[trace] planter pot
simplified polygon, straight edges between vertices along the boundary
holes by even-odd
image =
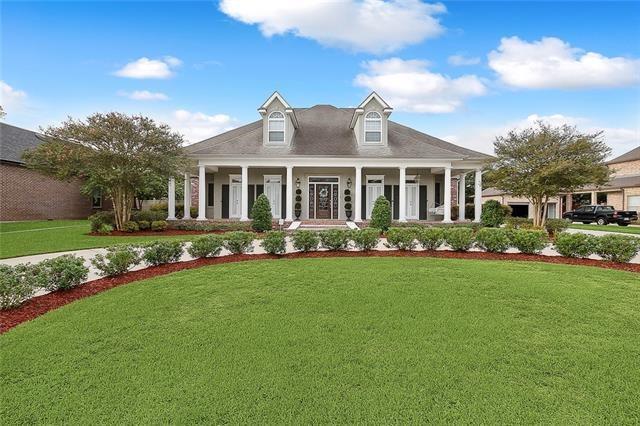
[[[347,218],[347,220],[350,220],[352,215],[352,211],[351,210],[347,210],[346,209],[345,214]]]
[[[294,213],[297,221],[298,220],[299,220],[301,214],[301,210],[295,210]]]

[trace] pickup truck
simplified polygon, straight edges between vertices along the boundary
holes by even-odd
[[[599,225],[606,225],[609,223],[616,223],[621,226],[627,226],[633,221],[638,221],[638,212],[634,211],[627,211],[615,210],[612,206],[600,205],[587,205],[579,208],[574,211],[569,211],[563,214],[563,219],[573,222],[581,222],[585,224],[589,224],[595,222]]]

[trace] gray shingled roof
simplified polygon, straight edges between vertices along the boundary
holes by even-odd
[[[299,125],[291,145],[286,147],[263,146],[262,119],[189,146],[187,150],[192,156],[205,155],[221,156],[242,155],[258,155],[264,157],[274,157],[286,155],[316,156],[406,158],[477,159],[481,160],[490,159],[488,155],[467,149],[415,130],[389,120],[388,129],[388,147],[368,147],[358,146],[353,131],[349,126],[354,110],[353,108],[339,108],[329,105],[317,105],[310,108],[294,108]]]
[[[0,123],[0,160],[23,164],[22,154],[25,150],[33,148],[43,143],[44,141],[38,133],[3,123]]]
[[[637,147],[607,162],[607,164],[614,164],[631,161],[640,160],[640,146]]]

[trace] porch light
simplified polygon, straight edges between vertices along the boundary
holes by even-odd
[[[346,183],[347,183],[347,188],[350,189],[352,184],[351,178],[349,176]]]
[[[296,179],[296,183],[295,181],[296,187],[296,189],[299,189],[300,187],[300,181],[299,177],[297,178]]]

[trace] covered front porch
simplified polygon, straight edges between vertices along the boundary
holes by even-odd
[[[288,222],[300,220],[329,220],[362,222],[370,219],[375,200],[381,195],[390,200],[393,220],[402,222],[411,221],[431,221],[452,222],[452,205],[459,205],[458,220],[480,220],[481,208],[481,164],[407,161],[404,165],[374,164],[341,165],[339,160],[321,162],[317,161],[283,165],[287,162],[258,162],[254,165],[232,164],[228,162],[199,161],[198,167],[185,175],[184,201],[185,211],[189,212],[192,200],[197,200],[198,213],[196,220],[227,219],[250,220],[250,212],[258,195],[265,194],[270,201],[273,217]],[[474,218],[465,218],[465,178],[470,172],[475,175]],[[169,179],[168,220],[175,220],[175,179]],[[192,197],[192,181],[197,182],[197,197]],[[185,219],[192,219],[187,212]]]

